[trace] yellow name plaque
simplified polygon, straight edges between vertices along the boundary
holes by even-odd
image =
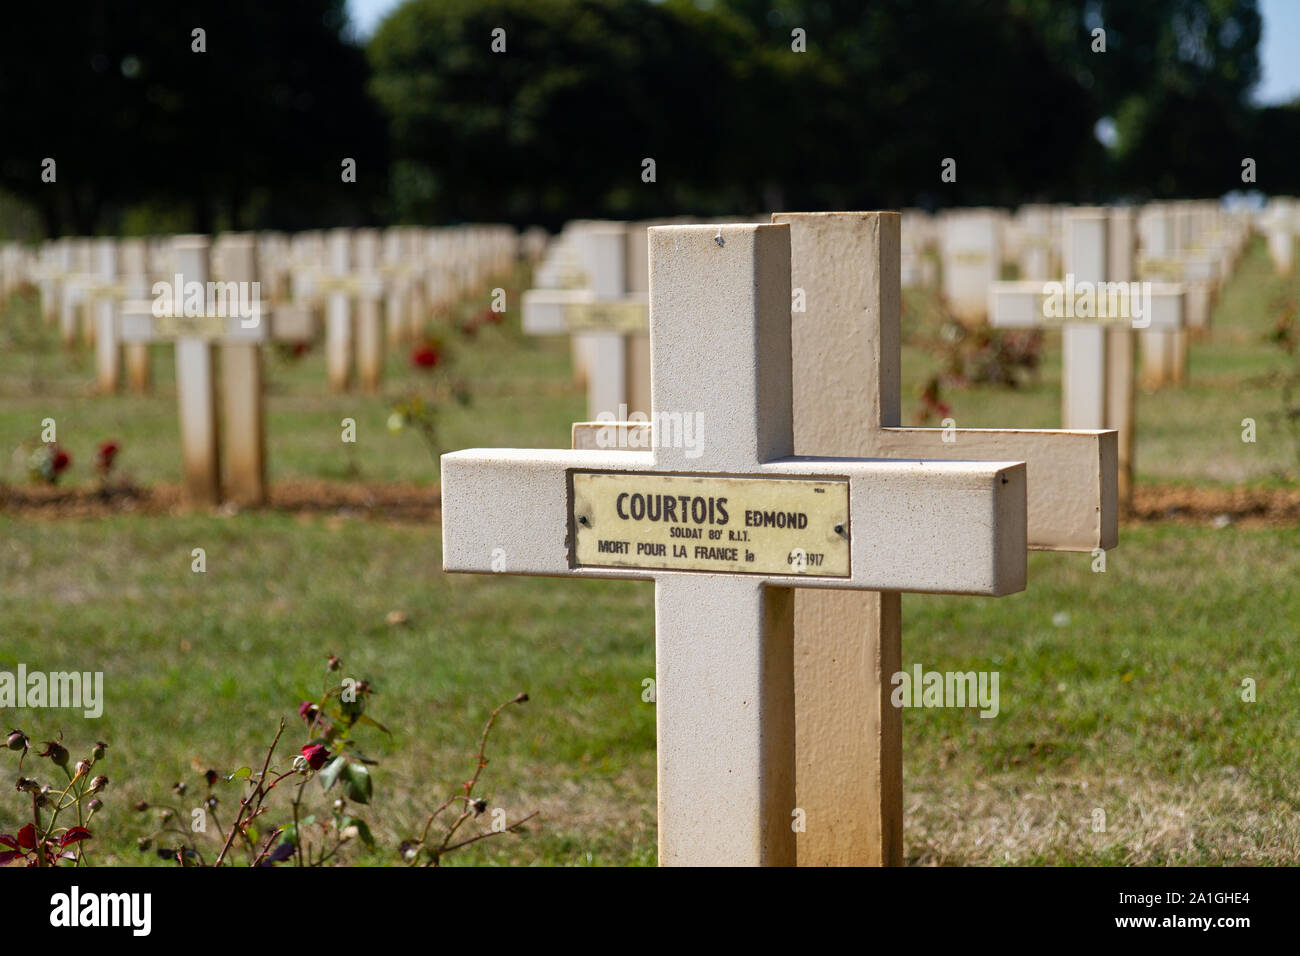
[[[156,335],[161,338],[221,338],[226,336],[230,321],[229,317],[217,315],[199,315],[170,314],[154,317],[154,326]]]
[[[571,303],[564,306],[564,316],[566,325],[570,332],[605,331],[632,334],[648,332],[649,324],[648,304],[644,302],[595,301],[597,302]]]
[[[571,476],[571,562],[574,567],[599,567],[849,578],[850,574],[849,485],[847,479],[817,479],[774,477],[706,477],[687,475],[574,472]]]

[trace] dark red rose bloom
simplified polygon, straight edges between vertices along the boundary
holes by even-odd
[[[329,758],[329,751],[323,746],[315,744],[307,745],[302,748],[302,755],[311,769],[316,770],[321,769]]]
[[[98,471],[105,474],[111,470],[113,466],[114,460],[120,449],[120,445],[116,442],[112,441],[104,441],[99,446],[97,455],[96,466]]]
[[[298,711],[300,718],[310,723],[314,720],[318,713],[318,708],[312,701],[303,701],[300,705]]]
[[[411,354],[412,364],[418,368],[433,369],[440,363],[442,357],[439,347],[433,343],[426,343],[415,348]]]
[[[56,445],[52,450],[51,468],[56,475],[65,470],[70,464],[70,456],[64,451]]]

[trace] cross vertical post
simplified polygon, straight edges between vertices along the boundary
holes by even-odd
[[[221,346],[221,388],[224,453],[224,499],[242,506],[260,505],[266,501],[266,466],[262,348],[260,342],[222,341]],[[251,233],[225,236],[223,260],[226,281],[245,284],[248,294],[240,293],[240,300],[252,302],[257,321],[266,322],[268,318],[262,311],[260,302],[253,299],[253,284],[258,282],[256,239]]]
[[[217,430],[217,408],[216,377],[213,349],[210,342],[196,335],[177,338],[175,345],[176,382],[186,496],[191,503],[214,506],[220,502],[220,459]],[[209,279],[209,239],[201,235],[175,236],[172,245],[175,269],[183,284],[197,283],[206,290]],[[174,292],[183,298],[184,288]]]

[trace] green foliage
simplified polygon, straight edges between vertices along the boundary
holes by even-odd
[[[1300,191],[1300,106],[1255,109],[1247,97],[1259,77],[1257,0],[786,0],[408,0],[391,13],[362,51],[347,33],[343,0],[280,4],[241,0],[202,7],[98,3],[70,19],[58,5],[19,5],[0,36],[0,112],[6,124],[0,186],[40,213],[47,231],[144,232],[264,227],[293,228],[361,221],[503,221],[556,225],[571,218],[745,214],[778,208],[862,208],[1220,194],[1240,185],[1240,159],[1254,156],[1269,192]],[[1103,148],[1093,130],[1104,119],[1118,134],[1112,149]],[[207,53],[191,52],[190,31],[199,22],[207,31]],[[39,180],[44,157],[58,160],[58,187]],[[958,164],[957,182],[940,182],[940,162],[951,156]],[[340,182],[342,158],[357,159],[358,182]],[[1092,30],[1105,29],[1106,52],[1094,52]],[[646,158],[656,161],[655,182],[641,179]],[[497,29],[505,30],[505,52],[491,49]],[[802,30],[806,51],[792,50],[793,30]],[[11,231],[31,234],[31,213]]]
[[[383,192],[386,163],[383,117],[365,95],[365,56],[345,35],[344,0],[306,0],[296,3],[145,4],[100,2],[87,3],[73,15],[58,4],[25,4],[6,11],[6,29],[0,33],[0,111],[5,123],[0,185],[39,207],[48,232],[168,228],[187,228],[203,232],[273,221],[282,227],[329,223],[364,215],[370,199]],[[358,183],[342,184],[340,162],[344,156],[358,160]],[[47,156],[57,162],[57,184],[41,182],[41,163]],[[192,29],[206,30],[206,53],[193,50]],[[178,223],[177,205],[186,213]]]

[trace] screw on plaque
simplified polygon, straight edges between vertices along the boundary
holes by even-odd
[[[584,525],[582,526],[590,527],[590,523],[589,519],[586,515],[582,515],[577,518],[579,524]]]
[[[841,536],[845,536],[845,526],[841,523],[837,523],[833,529],[836,534]]]

